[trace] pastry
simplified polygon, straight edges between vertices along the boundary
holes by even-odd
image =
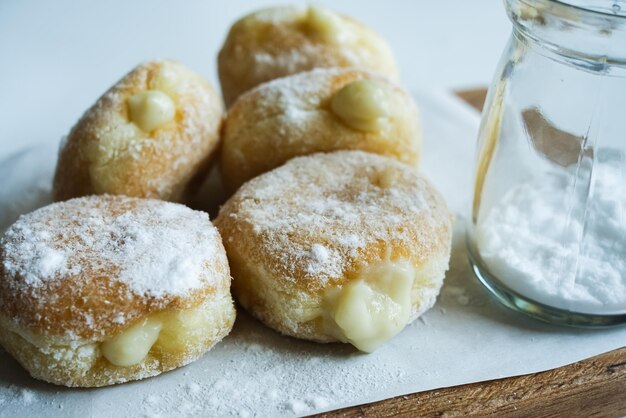
[[[378,72],[394,80],[399,78],[394,58],[389,47],[383,39],[371,29],[350,18],[318,6],[287,6],[266,9],[255,12],[242,18],[233,25],[218,56],[218,73],[225,101],[228,106],[242,93],[266,81],[319,67],[356,67]]]
[[[91,194],[121,194],[129,196],[155,198],[172,201],[184,200],[207,169],[218,144],[220,126],[223,115],[223,108],[219,96],[207,82],[180,64],[170,61],[153,61],[139,65],[104,94],[79,120],[61,146],[53,186],[53,194],[56,201]]]
[[[325,152],[337,150],[361,150],[390,156],[413,166],[417,165],[420,156],[421,128],[415,104],[407,92],[384,78],[366,71],[354,69],[316,69],[311,71],[271,81],[243,94],[229,109],[223,130],[223,141],[220,158],[223,180],[228,191],[233,192],[246,181],[282,164],[291,158],[318,152]]]
[[[106,195],[95,195],[52,204],[23,216],[7,230],[0,242],[0,343],[35,378],[61,385],[87,387],[110,385],[154,376],[194,361],[230,332],[236,316],[231,296],[229,267],[220,237],[205,213],[194,211],[181,205],[155,200]]]
[[[233,293],[242,306],[267,325],[285,335],[321,342],[347,341],[362,351],[370,352],[398,333],[408,324],[433,305],[441,287],[449,262],[452,228],[452,217],[439,193],[415,170],[390,158],[359,151],[340,151],[291,159],[287,164],[247,182],[223,207],[215,223],[222,235],[233,277]]]

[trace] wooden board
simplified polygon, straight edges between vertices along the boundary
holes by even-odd
[[[626,347],[566,366],[544,372],[411,394],[374,403],[344,409],[318,415],[322,417],[374,417],[403,416],[408,417],[425,416],[436,417],[497,415],[499,417],[520,417],[531,416],[535,418],[560,416],[567,417],[615,417],[626,416]],[[483,88],[457,93],[460,97],[478,109],[483,108],[486,92]]]

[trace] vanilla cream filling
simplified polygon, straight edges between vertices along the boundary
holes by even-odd
[[[164,125],[174,119],[176,107],[172,99],[165,93],[159,90],[144,90],[128,98],[128,103],[130,116],[130,120],[136,124],[143,132],[150,132]]]
[[[101,343],[101,353],[113,365],[126,367],[141,363],[153,347],[157,347],[165,352],[172,354],[185,352],[189,346],[195,345],[207,338],[213,325],[209,314],[203,304],[193,309],[175,312],[169,311],[161,312],[150,316],[139,323],[108,340]]]
[[[101,348],[103,356],[112,364],[118,366],[131,366],[139,363],[145,358],[152,347],[157,340],[162,327],[162,322],[151,317],[116,336],[109,340],[102,343]]]
[[[332,43],[342,44],[352,40],[353,36],[350,30],[344,22],[342,17],[330,10],[319,6],[309,6],[305,18],[305,22],[308,29],[313,33],[325,41]]]
[[[357,130],[369,132],[377,132],[381,130],[391,115],[391,104],[389,87],[382,82],[375,80],[356,80],[347,84],[338,91],[331,100],[331,110],[336,115],[347,125],[352,128]]]
[[[330,334],[342,341],[350,343],[360,350],[366,352],[371,352],[400,332],[407,325],[411,312],[411,290],[417,273],[415,268],[409,263],[405,261],[389,262],[380,263],[365,270],[359,278],[340,288],[330,289],[325,296],[326,314],[325,323]]]

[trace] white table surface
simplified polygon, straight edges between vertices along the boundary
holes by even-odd
[[[217,84],[215,57],[232,22],[242,15],[257,8],[282,3],[263,0],[187,0],[178,2],[162,0],[131,1],[127,0],[83,1],[0,0],[0,158],[27,145],[44,141],[57,142],[71,127],[85,110],[111,85],[140,61],[159,57],[179,60]],[[511,27],[500,0],[451,0],[337,1],[321,0],[314,3],[328,6],[350,15],[375,28],[388,40],[396,54],[404,84],[409,88],[420,86],[440,86],[451,89],[485,85],[489,83]]]

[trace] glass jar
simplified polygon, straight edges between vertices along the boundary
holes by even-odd
[[[479,134],[472,208],[468,230],[468,247],[474,271],[483,284],[507,306],[546,321],[579,326],[599,326],[626,323],[626,1],[588,0],[504,0],[507,12],[513,24],[513,31],[489,92]]]

